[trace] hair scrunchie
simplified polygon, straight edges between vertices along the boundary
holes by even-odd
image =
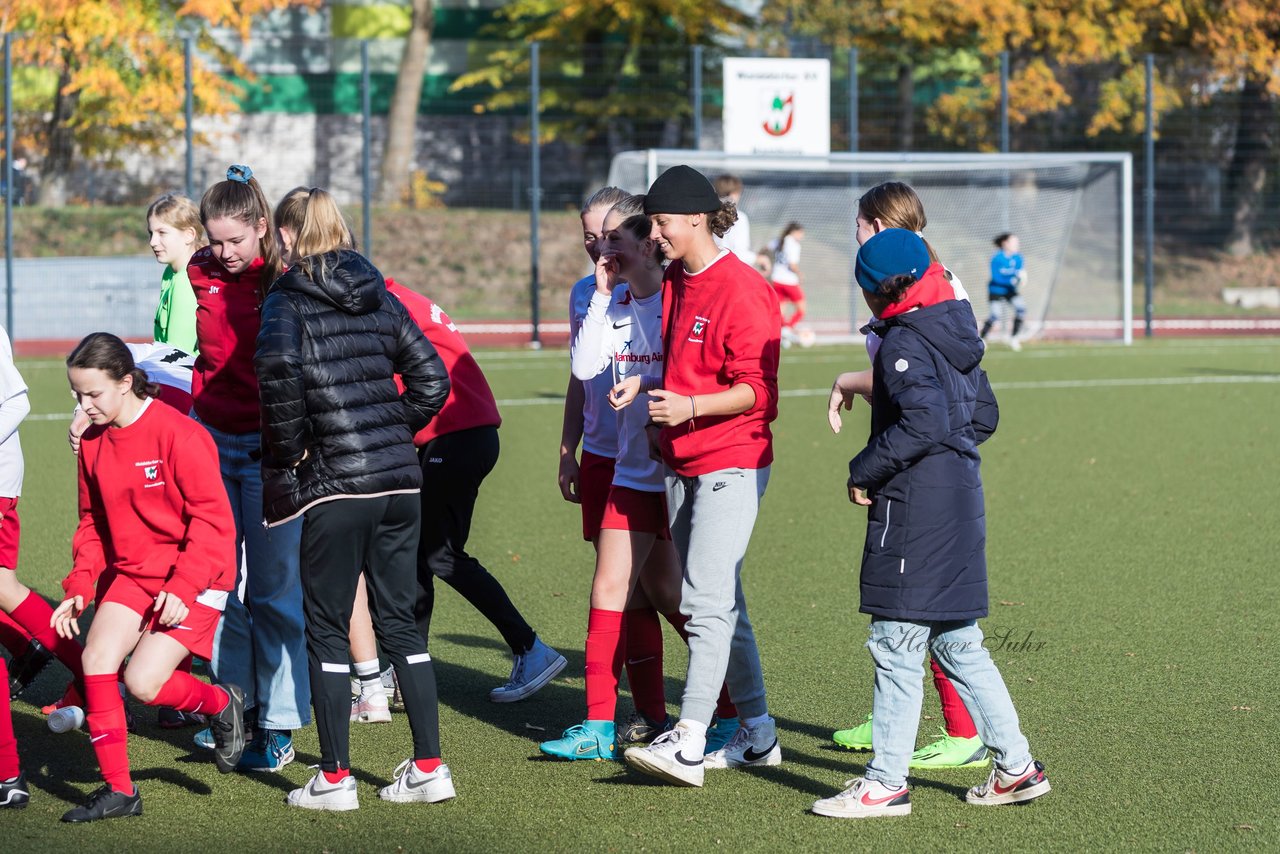
[[[247,184],[253,176],[253,171],[249,166],[245,165],[233,164],[228,169],[226,173],[227,180]]]

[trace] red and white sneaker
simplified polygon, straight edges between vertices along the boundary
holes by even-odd
[[[817,815],[841,818],[859,818],[908,815],[912,812],[908,786],[892,789],[877,781],[869,781],[862,777],[846,781],[846,789],[833,797],[817,800],[810,810]]]
[[[980,805],[996,805],[1027,802],[1048,793],[1051,788],[1042,763],[1032,760],[1022,770],[1015,772],[1007,772],[994,767],[986,782],[969,790],[965,798],[968,803]]]

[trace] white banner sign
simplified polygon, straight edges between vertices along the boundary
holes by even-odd
[[[777,58],[725,58],[724,63],[724,98],[723,119],[724,151],[733,154],[777,154],[826,155],[830,153],[830,65],[828,60]]]

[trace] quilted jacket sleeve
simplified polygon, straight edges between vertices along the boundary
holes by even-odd
[[[259,385],[264,451],[270,454],[275,464],[289,468],[301,461],[306,451],[306,419],[305,390],[302,367],[302,326],[301,319],[289,296],[277,289],[269,295],[263,305],[254,363]]]

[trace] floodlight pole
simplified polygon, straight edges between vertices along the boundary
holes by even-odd
[[[14,308],[13,233],[12,213],[14,189],[13,178],[13,105],[12,66],[12,33],[5,33],[3,41],[4,105],[4,238],[6,285],[5,299],[6,317],[5,327],[11,340],[14,336],[13,320]]]
[[[361,165],[362,187],[362,248],[366,257],[372,257],[372,232],[371,215],[372,193],[371,156],[372,141],[371,126],[372,121],[370,61],[368,40],[362,40],[360,49],[361,67],[362,115],[362,142]]]
[[[693,149],[701,150],[703,130],[703,83],[702,79],[703,45],[693,45],[691,49],[692,81],[691,103],[693,118],[692,126],[693,134]]]
[[[531,348],[540,349],[541,345],[539,328],[540,254],[540,238],[539,233],[541,198],[542,194],[541,183],[540,135],[539,113],[540,109],[540,44],[535,41],[530,44],[530,133],[531,179],[530,212],[531,254],[530,304],[532,328],[531,335]]]
[[[1145,170],[1144,207],[1144,336],[1148,338],[1153,336],[1154,247],[1155,179],[1154,142],[1154,56],[1148,53],[1145,58],[1145,114],[1144,147]]]
[[[188,198],[195,198],[193,136],[193,57],[194,39],[187,35],[183,40],[184,46],[184,124],[185,159],[184,168],[185,191]]]
[[[1009,107],[1009,92],[1010,58],[1008,51],[1001,51],[1000,59],[1000,152],[1009,154],[1010,146]]]

